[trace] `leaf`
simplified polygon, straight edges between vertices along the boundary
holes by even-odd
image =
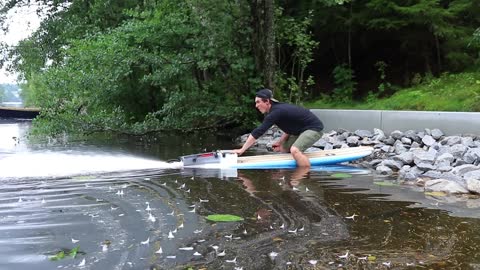
[[[352,176],[351,174],[345,173],[334,173],[336,174],[332,174],[331,176],[337,178],[351,178]]]
[[[49,256],[49,260],[54,261],[56,261],[67,258],[67,257],[71,257],[75,258],[78,252],[80,247],[78,246],[70,250],[66,249],[67,250],[62,250],[58,252],[54,255],[50,257]]]
[[[372,182],[376,185],[383,186],[398,186],[398,184],[396,183],[391,182],[387,181],[383,181],[381,182]]]
[[[74,180],[85,180],[94,179],[95,177],[91,175],[83,175],[79,176],[75,176],[71,178]]]
[[[65,258],[65,254],[64,251],[59,251],[59,252],[49,258],[51,261],[55,261],[60,260]]]
[[[426,192],[423,194],[431,196],[438,197],[446,196],[446,193],[444,192],[439,191],[436,191],[432,192]]]
[[[69,252],[69,256],[73,257],[74,258],[75,258],[78,252],[79,248],[79,246],[78,246],[74,248]]]
[[[227,214],[214,214],[206,217],[206,219],[215,222],[231,222],[242,221],[245,220],[241,217],[233,215]]]
[[[375,261],[376,260],[376,256],[370,255],[368,257],[368,261]]]

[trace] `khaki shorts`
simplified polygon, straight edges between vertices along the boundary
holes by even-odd
[[[302,152],[303,152],[310,147],[322,137],[323,133],[320,131],[311,130],[307,130],[297,136],[295,135],[289,135],[289,137],[282,145],[284,149],[288,150],[290,153],[290,149],[293,145],[294,146],[300,150]]]

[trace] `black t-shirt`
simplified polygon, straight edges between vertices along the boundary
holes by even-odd
[[[307,130],[323,131],[323,124],[318,117],[315,116],[310,110],[294,105],[286,103],[279,103],[273,102],[269,112],[265,117],[262,124],[251,132],[251,135],[256,139],[263,135],[269,128],[275,125],[284,132],[290,135],[298,135]]]

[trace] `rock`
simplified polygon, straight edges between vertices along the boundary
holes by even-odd
[[[441,172],[448,172],[452,171],[453,167],[449,165],[442,165],[444,164],[437,166],[437,168],[436,169]]]
[[[433,164],[433,163],[435,160],[435,153],[429,151],[421,150],[415,150],[412,152],[414,161],[415,164],[424,163],[428,163]]]
[[[396,141],[394,138],[390,137],[386,138],[383,142],[387,145],[394,145],[394,144]]]
[[[418,162],[420,163],[416,163],[416,165],[420,170],[425,171],[433,170],[435,168],[431,163],[427,162]]]
[[[460,144],[461,142],[461,137],[457,136],[449,136],[443,139],[446,140],[446,144],[450,146],[457,145],[455,144]]]
[[[393,157],[393,160],[396,160],[402,162],[404,164],[411,164],[413,161],[413,153],[411,152],[404,152],[398,155]]]
[[[469,191],[475,193],[480,194],[480,180],[471,178],[467,178],[469,179],[466,179],[466,186]]]
[[[412,181],[418,178],[423,172],[418,167],[414,166],[415,167],[410,167],[409,165],[405,165],[400,169],[399,173],[399,177],[407,181]]]
[[[392,175],[393,173],[392,169],[390,169],[390,168],[386,166],[381,165],[376,168],[376,171],[382,175]]]
[[[371,146],[376,144],[377,142],[370,139],[371,138],[365,137],[360,142],[361,145]]]
[[[464,164],[466,165],[462,165],[455,167],[452,171],[452,173],[457,174],[455,175],[463,176],[467,173],[472,171],[479,170],[480,168],[477,166],[469,164]]]
[[[395,148],[394,152],[397,154],[400,154],[408,151],[407,149],[402,142],[397,140],[394,145],[394,150]]]
[[[410,145],[412,144],[412,140],[410,138],[404,137],[401,139],[401,142],[404,144]]]
[[[322,138],[320,139],[316,142],[315,142],[313,146],[319,148],[323,148],[325,147],[327,143],[326,139]]]
[[[374,146],[373,154],[355,163],[359,166],[375,169],[378,174],[390,176],[398,170],[398,180],[406,181],[410,184],[417,180],[430,178],[438,181],[425,183],[425,189],[441,191],[452,193],[463,193],[470,192],[480,194],[480,136],[475,135],[451,136],[446,136],[438,129],[428,129],[418,132],[408,130],[404,132],[397,130],[387,137],[381,129],[374,129],[373,133],[367,130],[357,130],[353,132],[341,129],[335,131],[325,132],[321,139],[316,142],[314,146],[309,148],[306,152],[320,151],[322,149],[346,148],[361,145]],[[268,147],[281,136],[282,131],[275,126],[257,141],[253,147],[264,148]],[[250,134],[246,134],[238,137],[237,142],[244,143]]]
[[[467,147],[475,147],[475,145],[473,141],[473,138],[471,137],[462,137],[461,140],[461,144]]]
[[[383,161],[380,159],[375,159],[369,162],[369,164],[370,166],[375,167]]]
[[[448,153],[443,153],[438,156],[435,162],[435,164],[442,164],[446,165],[446,164],[450,165],[453,162],[454,158],[452,154]]]
[[[411,148],[411,149],[418,148],[420,148],[420,144],[418,142],[414,141],[413,143],[412,141]]]
[[[419,178],[415,181],[415,185],[417,186],[424,187],[425,185],[425,179],[423,178]]]
[[[418,133],[412,130],[407,130],[406,132],[405,130],[404,136],[411,139],[411,140],[416,142],[419,143],[421,142],[421,137],[417,134]]]
[[[442,172],[433,170],[428,170],[430,171],[426,171],[423,175],[423,176],[428,177],[434,179],[441,178],[442,174]]]
[[[381,162],[381,165],[386,166],[392,169],[397,171],[401,169],[403,165],[403,163],[390,159],[388,159]]]
[[[460,144],[456,144],[452,146],[451,145],[449,152],[456,158],[462,158],[464,154],[467,150],[468,148],[465,146]]]
[[[386,145],[384,145],[380,148],[383,152],[388,153],[394,152],[393,151],[394,148],[390,146]]]
[[[440,191],[438,192],[455,193],[464,193],[462,194],[469,193],[469,192],[466,188],[455,182],[444,179],[437,179],[433,180],[429,180],[425,182],[425,191],[435,192]]]
[[[404,135],[401,131],[397,130],[393,131],[390,135],[393,139],[397,140],[401,140],[401,139]]]
[[[436,140],[439,140],[444,134],[441,130],[437,129],[433,129],[431,132],[431,136]]]
[[[385,133],[380,129],[374,128],[374,130],[373,139],[377,141],[384,141],[386,138]]]
[[[469,164],[461,158],[457,158],[452,164],[452,166],[460,166],[465,164]]]
[[[467,150],[463,157],[464,161],[470,164],[473,164],[475,161],[480,160],[480,148],[471,148]]]
[[[359,141],[359,137],[357,136],[349,136],[346,140],[349,145],[358,145]]]
[[[322,151],[322,150],[316,147],[310,147],[304,151],[306,152],[304,153],[308,153],[315,152]]]
[[[373,136],[373,135],[370,131],[366,130],[357,130],[353,133],[357,136],[363,138],[367,137],[369,138]]]
[[[440,178],[456,182],[458,183],[463,182],[463,178],[460,176],[456,175],[451,172],[444,172]]]
[[[471,200],[467,200],[466,203],[467,208],[479,208],[480,206],[480,199],[469,199]]]
[[[433,137],[429,135],[427,135],[423,137],[422,140],[423,143],[428,146],[431,146],[436,143],[435,139],[433,139]]]
[[[466,173],[462,175],[464,179],[471,179],[469,178],[476,179],[480,179],[480,170],[475,170],[467,172]]]

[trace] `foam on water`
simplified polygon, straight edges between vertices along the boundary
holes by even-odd
[[[180,168],[182,164],[178,162],[171,163],[122,154],[113,154],[93,152],[84,152],[80,153],[72,152],[18,152],[0,156],[0,180],[16,178],[26,178],[65,177],[79,175],[86,175],[102,173],[140,170],[159,169],[171,169]]]

